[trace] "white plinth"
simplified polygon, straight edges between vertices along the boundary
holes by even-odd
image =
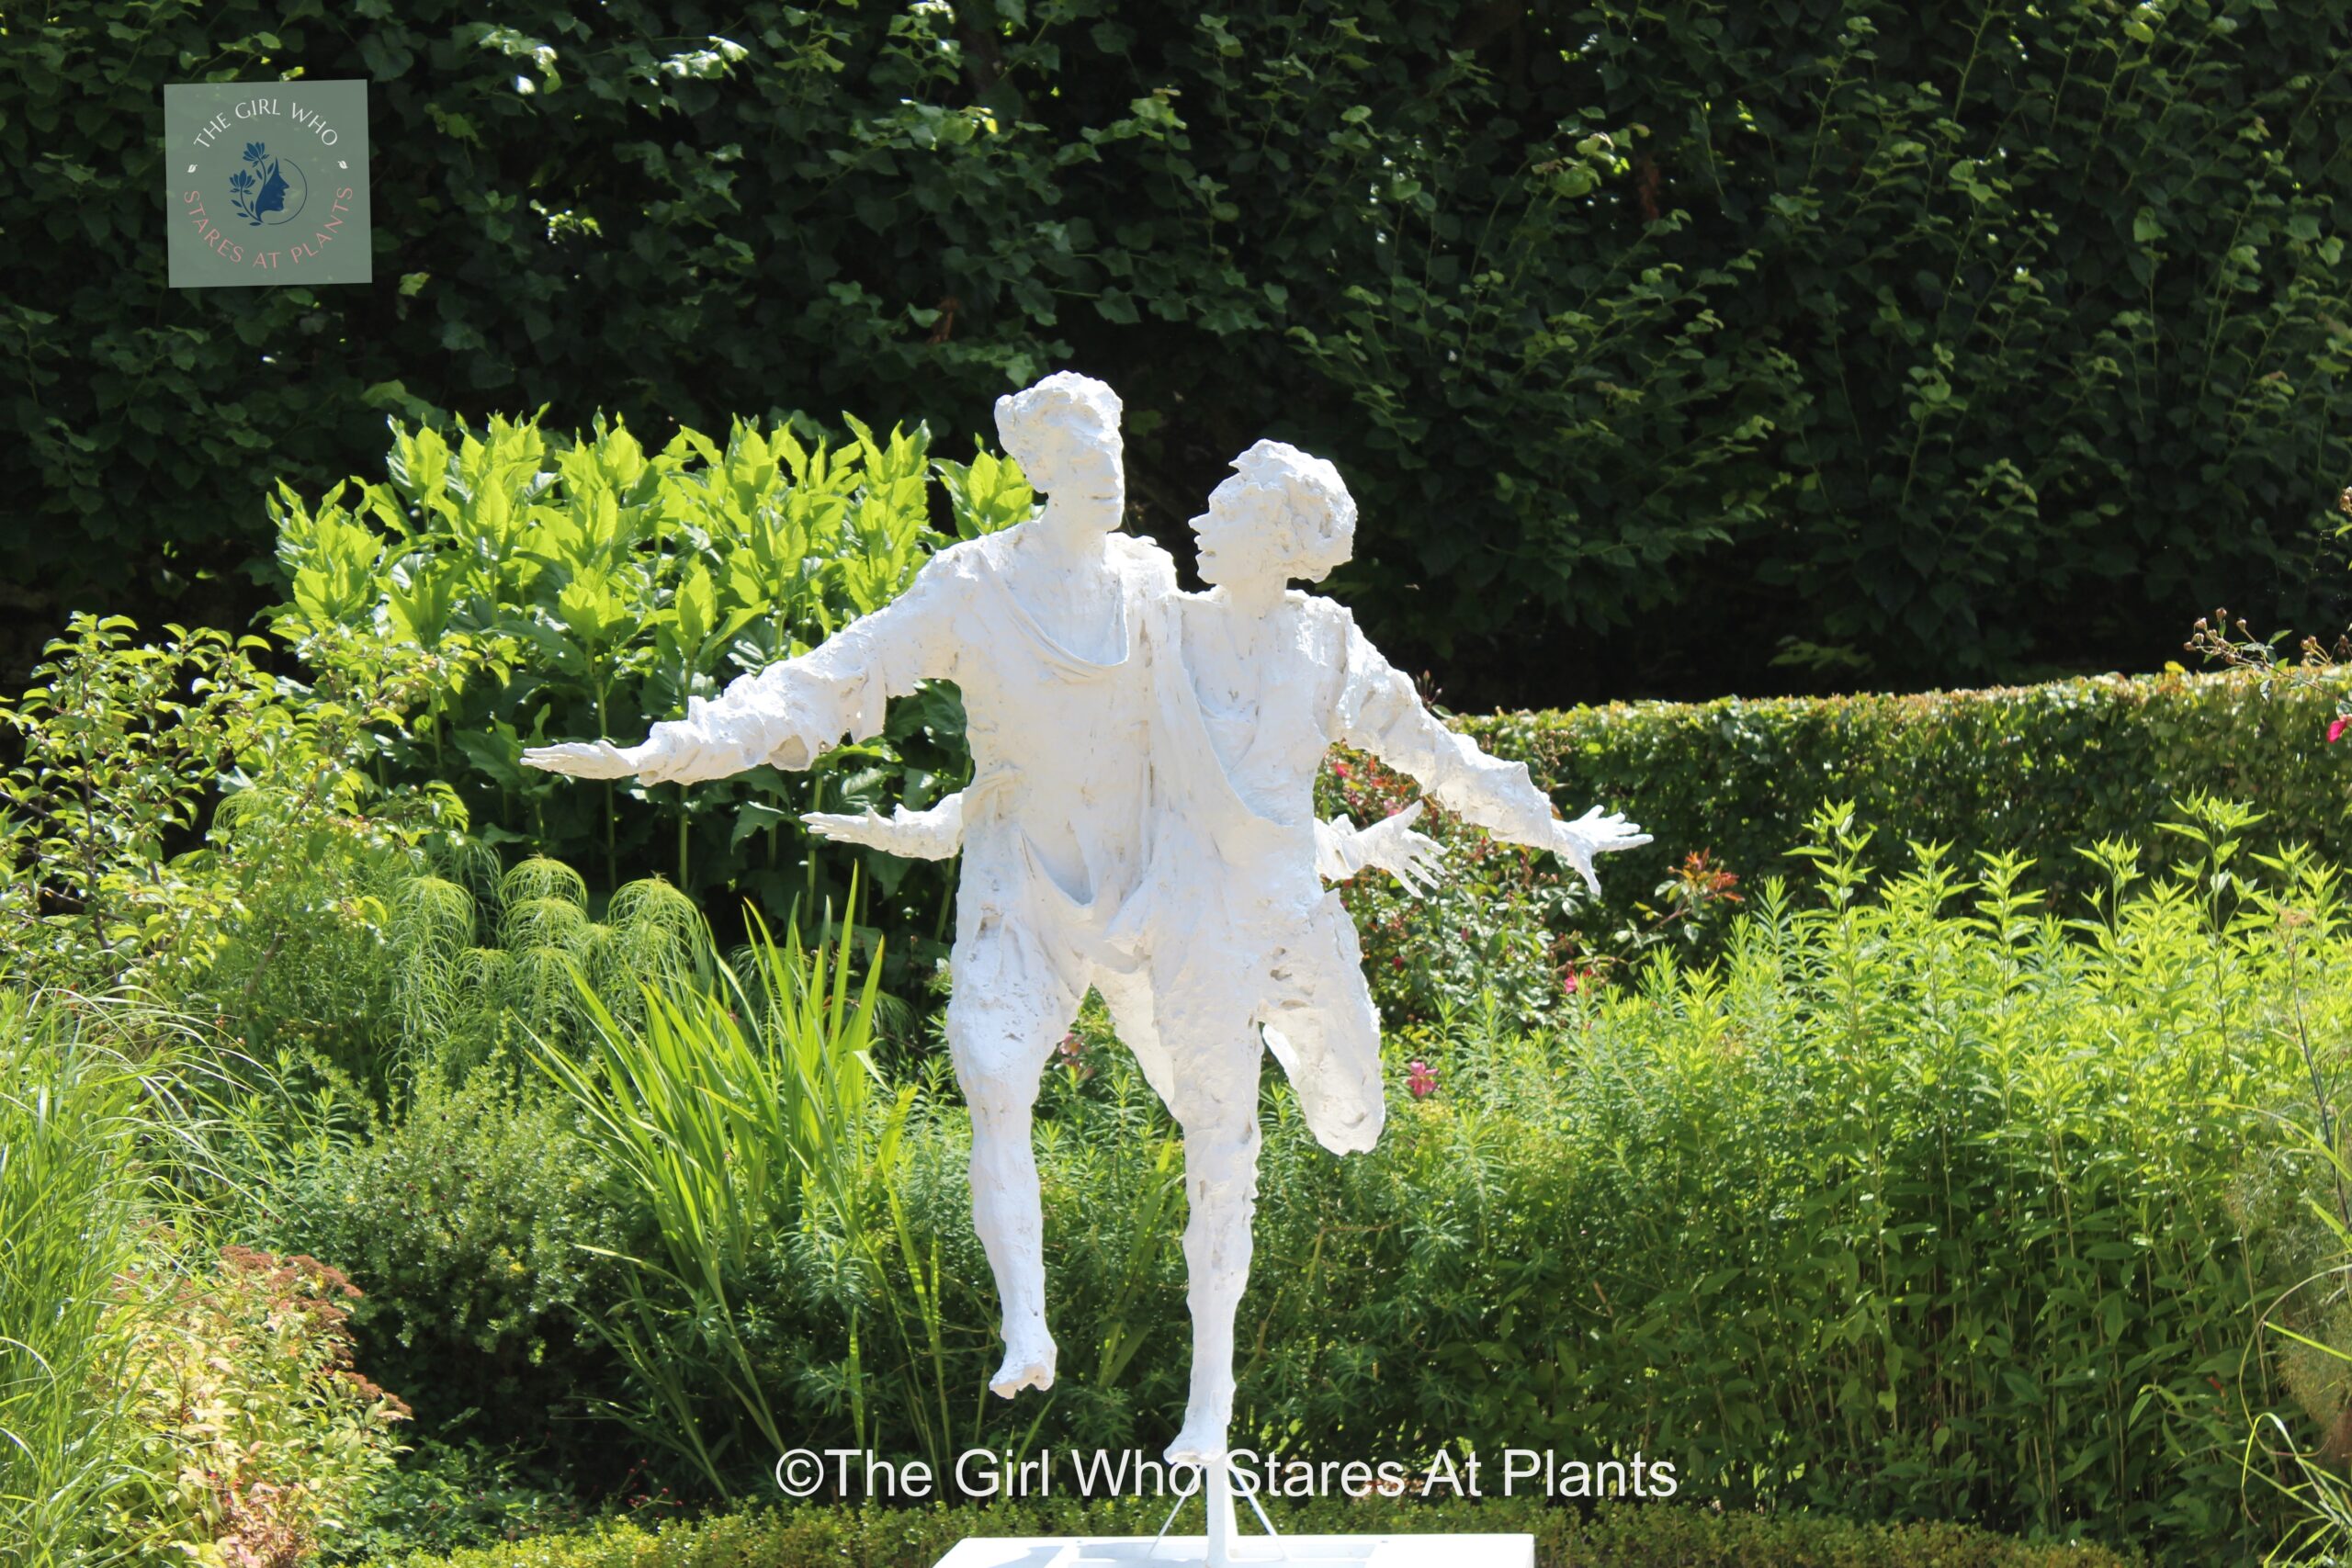
[[[1294,1568],[1534,1568],[1533,1536],[1522,1533],[1341,1536],[1246,1536],[1232,1542],[1228,1561],[1235,1564],[1280,1563]],[[1203,1564],[1208,1560],[1204,1536],[1057,1539],[1038,1538],[966,1539],[941,1559],[935,1568],[1090,1568],[1145,1564]]]

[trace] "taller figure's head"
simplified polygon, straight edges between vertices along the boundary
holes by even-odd
[[[998,430],[1004,449],[1016,459],[1033,488],[1046,496],[1048,527],[1110,532],[1124,519],[1125,497],[1120,400],[1107,383],[1068,370],[1053,374],[1023,390],[1000,397],[994,406]]]
[[[1261,439],[1233,461],[1235,472],[1211,492],[1206,512],[1190,520],[1198,546],[1197,571],[1204,581],[1244,593],[1275,592],[1293,580],[1318,581],[1351,557],[1357,509],[1334,465],[1283,443]]]

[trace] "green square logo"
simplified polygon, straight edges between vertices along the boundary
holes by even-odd
[[[372,282],[366,80],[169,84],[164,87],[170,287],[180,288]]]

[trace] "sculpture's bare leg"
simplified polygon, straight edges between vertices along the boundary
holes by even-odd
[[[1025,1387],[1049,1389],[1055,1377],[1057,1348],[1046,1325],[1040,1184],[1032,1144],[1031,1104],[1037,1085],[1033,1075],[1023,1095],[1014,1084],[1001,1079],[964,1086],[973,1119],[970,1172],[975,1223],[998,1287],[1005,1357],[989,1386],[1008,1399]]]
[[[1027,964],[985,962],[1006,953],[958,955],[958,982],[946,1013],[950,1055],[973,1120],[970,1177],[975,1224],[998,1288],[1006,1355],[989,1387],[1008,1399],[1025,1387],[1051,1388],[1057,1350],[1046,1322],[1041,1194],[1032,1140],[1032,1111],[1046,1058],[1068,1028],[1077,1003],[1057,986],[1004,983],[1036,975]]]
[[[1184,1426],[1165,1452],[1170,1462],[1204,1463],[1227,1453],[1234,1393],[1235,1320],[1250,1271],[1261,1137],[1258,1118],[1258,1037],[1253,1026],[1243,1032],[1246,1051],[1227,1043],[1220,1047],[1220,1060],[1197,1062],[1198,1072],[1181,1093],[1189,1216],[1182,1242],[1188,1270],[1188,1302],[1194,1329],[1190,1389]]]

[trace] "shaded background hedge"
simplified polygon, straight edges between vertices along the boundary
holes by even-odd
[[[2343,579],[2312,564],[2327,499],[2352,476],[2352,330],[2340,239],[2352,217],[2352,68],[2340,46],[2352,5],[2212,0],[2033,9],[1849,0],[1726,4],[1245,5],[1214,15],[1114,0],[765,6],[510,0],[490,19],[454,0],[195,4],[87,0],[0,19],[0,127],[24,152],[0,165],[6,410],[0,572],[18,669],[71,604],[233,624],[268,597],[238,571],[266,553],[268,477],[313,494],[379,450],[382,413],[551,407],[559,429],[616,411],[660,442],[672,420],[715,429],[733,410],[923,416],[953,452],[1003,389],[1062,364],[1105,375],[1124,392],[1141,525],[1170,536],[1235,450],[1270,433],[1334,457],[1365,503],[1359,560],[1340,587],[1400,661],[1442,668],[1458,706],[1551,705],[1601,694],[1926,683],[2156,662],[2214,601],[2311,624],[2341,609]],[[162,85],[291,75],[370,78],[378,282],[368,287],[171,291],[164,287]]]

